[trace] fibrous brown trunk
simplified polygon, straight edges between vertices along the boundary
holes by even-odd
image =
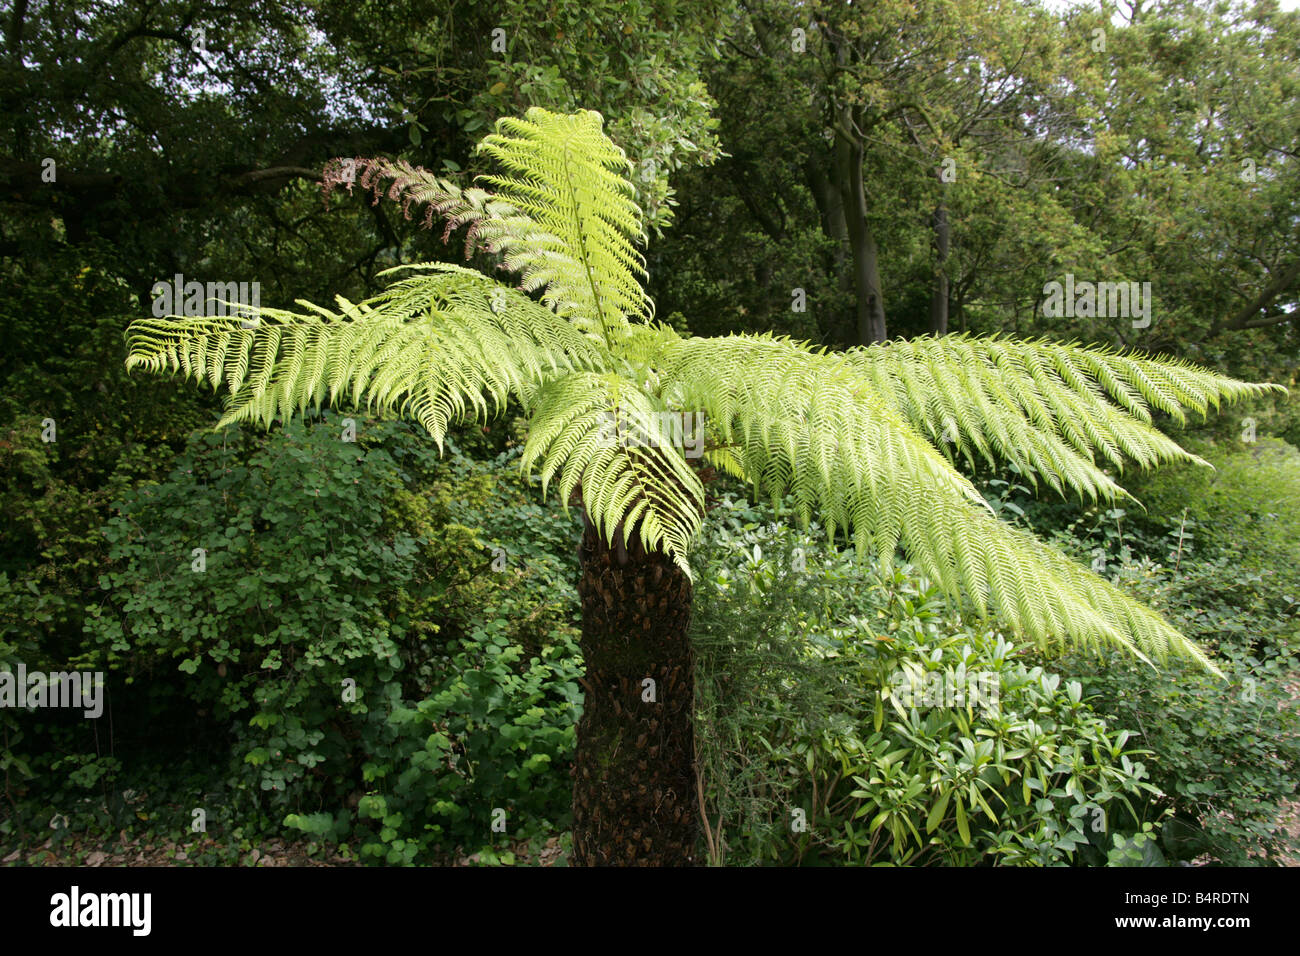
[[[692,597],[691,582],[666,554],[643,551],[635,533],[627,547],[622,546],[620,533],[611,548],[588,520],[581,547],[582,570],[578,590],[582,608],[581,645],[586,667],[584,708],[578,724],[574,774],[573,862],[577,865],[692,865],[694,858],[698,816],[693,731],[694,662],[688,636]]]

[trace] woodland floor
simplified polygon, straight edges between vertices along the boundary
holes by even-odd
[[[203,857],[222,850],[220,842],[208,837],[185,844],[146,836],[135,836],[122,829],[117,840],[109,843],[75,837],[63,840],[57,847],[52,838],[34,848],[20,848],[0,859],[0,865],[99,867],[149,867],[187,865],[215,865],[207,861],[191,862],[192,857]],[[334,867],[363,865],[354,857],[347,857],[335,852],[327,853],[309,841],[273,840],[240,854],[237,865],[255,867]],[[550,837],[534,857],[534,847],[526,841],[509,847],[518,865],[554,866],[564,856],[559,837]],[[1284,811],[1278,820],[1291,837],[1294,845],[1300,845],[1300,799],[1283,803]],[[480,862],[476,854],[456,858],[453,866],[475,866]],[[1300,852],[1292,852],[1281,857],[1285,866],[1300,866]],[[1298,673],[1296,682],[1290,685],[1295,703],[1300,707],[1300,677]],[[1202,865],[1209,860],[1196,860]],[[227,860],[223,865],[236,865]]]
[[[151,867],[225,865],[256,867],[348,867],[364,865],[354,857],[346,857],[338,853],[324,853],[307,841],[274,840],[241,854],[237,864],[231,862],[213,863],[210,855],[204,860],[204,851],[220,850],[220,844],[211,840],[197,841],[185,844],[145,837],[132,837],[123,830],[118,840],[108,844],[92,840],[70,839],[55,847],[52,839],[35,848],[21,848],[0,859],[2,866],[20,865],[63,867]],[[564,854],[557,837],[552,837],[535,857],[529,843],[524,842],[509,848],[519,866],[555,866]],[[1281,822],[1294,840],[1300,840],[1300,800],[1287,803]],[[458,857],[452,866],[477,866],[479,862],[477,855]],[[1283,854],[1284,866],[1300,866],[1300,854]],[[1206,865],[1207,860],[1196,860],[1195,865]]]
[[[180,843],[148,837],[133,836],[123,829],[117,840],[107,843],[70,837],[56,847],[52,838],[35,848],[21,848],[0,859],[0,865],[13,865],[93,867],[156,867],[215,864],[193,861],[221,848],[221,844],[211,839]],[[240,855],[237,865],[253,867],[335,867],[364,865],[354,857],[346,857],[338,853],[324,853],[307,841],[273,840]],[[554,866],[562,855],[559,838],[552,836],[534,859],[533,850],[526,842],[508,848],[515,854],[516,865]],[[479,862],[476,854],[457,858],[453,866],[476,866]]]

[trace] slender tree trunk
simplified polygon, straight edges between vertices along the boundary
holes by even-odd
[[[946,205],[941,201],[935,208],[932,222],[936,249],[935,272],[930,313],[930,321],[931,331],[936,335],[947,335],[949,321],[949,280],[945,269],[949,254],[950,236],[950,227]]]
[[[579,865],[693,865],[698,817],[693,729],[694,661],[688,637],[693,592],[689,579],[665,554],[642,551],[634,531],[630,545],[609,547],[588,520],[581,547],[582,570],[578,589],[582,610],[581,643],[586,669],[584,710],[578,725],[574,775],[574,864]]]
[[[843,198],[838,187],[838,175],[832,180],[823,167],[820,155],[810,154],[805,165],[806,179],[818,207],[823,234],[834,241],[833,250],[825,261],[826,275],[833,277],[844,292],[846,301],[852,297],[854,290],[852,275],[847,267],[848,230],[845,218]],[[824,341],[848,347],[856,344],[856,323],[854,313],[838,308],[833,316],[819,310],[818,318]],[[825,164],[834,171],[835,165],[833,158]]]
[[[845,217],[852,256],[854,285],[857,296],[857,344],[866,345],[884,341],[887,337],[886,319],[879,268],[879,255],[876,242],[868,222],[863,163],[863,147],[860,141],[849,139],[842,130],[836,130],[837,172],[841,194],[845,197]],[[846,106],[841,115],[848,118],[851,114]]]

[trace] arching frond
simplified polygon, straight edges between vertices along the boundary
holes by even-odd
[[[1088,646],[1120,645],[1144,657],[1162,659],[1171,653],[1192,657],[1214,670],[1203,652],[1158,616],[1103,579],[1031,536],[996,519],[975,488],[904,419],[853,357],[818,353],[781,338],[736,336],[717,339],[685,339],[666,345],[658,365],[664,390],[671,389],[689,407],[704,409],[724,441],[730,443],[749,480],[774,497],[790,492],[802,521],[819,514],[833,537],[842,528],[860,550],[888,560],[899,545],[920,570],[953,596],[965,592],[982,611],[991,611],[1044,646],[1067,640]]]
[[[466,226],[465,255],[480,250],[501,254],[504,267],[521,275],[520,286],[526,292],[541,291],[542,301],[583,330],[612,343],[625,336],[630,321],[651,317],[654,307],[641,285],[645,264],[634,244],[645,239],[642,213],[633,198],[635,190],[624,176],[631,167],[624,153],[605,136],[601,114],[589,110],[564,116],[534,107],[522,118],[499,119],[497,133],[485,137],[479,148],[499,161],[507,174],[479,177],[496,191],[461,187],[449,179],[399,160],[369,159],[335,161],[324,175],[328,187],[351,185],[360,169],[362,183],[380,194],[384,180],[391,180],[386,194],[403,202],[408,216],[412,205],[425,205],[427,225],[436,217],[445,220],[444,240],[460,226]]]
[[[253,321],[237,318],[153,318],[134,321],[129,331],[128,369],[137,366],[153,371],[179,371],[217,388],[224,382],[231,393],[226,413],[216,427],[242,420],[260,421],[268,427],[277,414],[285,419],[329,399],[408,416],[422,424],[440,446],[450,422],[497,413],[510,396],[528,402],[541,383],[558,369],[602,368],[608,358],[587,337],[539,304],[470,270],[436,264],[420,267],[430,272],[398,283],[370,301],[355,304],[339,297],[337,312],[300,301],[311,315],[261,308]]]
[[[1099,466],[1107,461],[1121,471],[1130,462],[1145,467],[1176,460],[1202,462],[1152,426],[1151,407],[1184,421],[1188,410],[1204,415],[1222,402],[1284,388],[1240,382],[1181,361],[1151,358],[1040,340],[1026,341],[958,335],[887,343],[849,351],[849,359],[904,418],[943,449],[961,453],[973,462],[975,451],[992,465],[999,459],[1014,462],[1031,481],[1040,476],[1059,493],[1068,488],[1094,499],[1128,495]]]
[[[540,390],[533,405],[528,439],[520,463],[526,473],[539,465],[544,491],[558,473],[560,500],[566,504],[573,489],[580,485],[583,504],[590,519],[611,544],[620,532],[625,545],[636,528],[643,548],[667,552],[688,575],[692,574],[686,559],[689,544],[699,529],[703,514],[704,488],[677,446],[671,428],[665,427],[666,406],[620,375],[574,372],[556,378]]]

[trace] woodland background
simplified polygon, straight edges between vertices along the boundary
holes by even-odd
[[[471,149],[497,118],[535,106],[602,111],[654,227],[645,255],[658,317],[690,333],[773,332],[838,348],[899,336],[1000,333],[1133,347],[1294,390],[1169,432],[1217,467],[1121,476],[1146,508],[1094,508],[1033,493],[1014,472],[976,475],[993,505],[1132,589],[1225,661],[1230,687],[1176,664],[1156,672],[1125,659],[1039,658],[898,565],[892,575],[865,571],[810,531],[777,524],[781,511],[720,480],[702,547],[696,620],[707,858],[716,863],[1097,864],[1278,863],[1294,852],[1296,630],[1300,614],[1300,411],[1294,392],[1300,337],[1300,14],[1273,3],[1143,2],[1066,7],[987,0],[850,3],[711,0],[79,2],[11,0],[0,18],[0,666],[104,669],[110,697],[103,719],[0,709],[0,856],[7,862],[564,862],[574,718],[581,703],[573,585],[579,524],[517,477],[518,438],[509,418],[459,430],[442,458],[413,426],[358,417],[355,443],[339,441],[343,411],[264,433],[242,428],[212,435],[219,397],[123,370],[125,325],[150,311],[156,281],[260,282],[262,305],[361,297],[383,286],[376,273],[405,261],[460,261],[460,244],[358,189],[321,189],[332,158],[387,155],[466,179],[484,168]],[[935,767],[975,757],[981,736],[958,707],[913,722],[880,708],[876,690],[900,660],[938,643],[996,671],[1021,723],[1024,801],[957,818]],[[1152,283],[1152,319],[1045,316],[1043,287],[1068,273],[1087,281]],[[358,705],[340,711],[335,688],[348,676],[367,689]],[[210,551],[205,574],[188,568],[198,541]],[[807,829],[791,829],[789,807],[806,810]],[[506,832],[493,830],[493,808],[508,808]]]

